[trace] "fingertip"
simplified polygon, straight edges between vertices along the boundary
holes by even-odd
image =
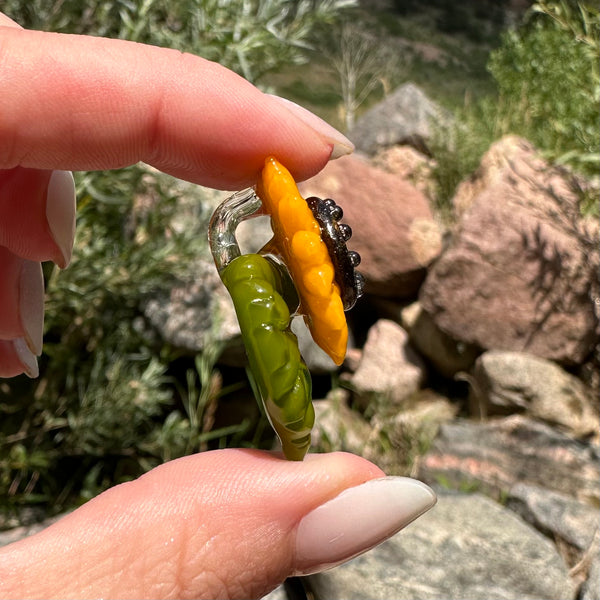
[[[52,238],[60,251],[60,258],[55,261],[60,268],[66,268],[70,262],[72,254],[75,232],[76,198],[73,174],[69,171],[55,170],[49,179],[46,200],[46,217]]]
[[[18,338],[12,341],[15,353],[22,368],[22,372],[26,374],[29,378],[36,379],[39,375],[39,369],[37,359],[34,353],[30,350],[29,345],[24,338]]]
[[[344,135],[328,123],[310,111],[294,102],[279,96],[268,94],[267,96],[273,101],[282,105],[296,118],[297,118],[313,130],[325,143],[331,147],[329,160],[333,160],[342,156],[350,154],[354,151],[354,144]]]
[[[437,498],[432,489],[419,481],[404,477],[386,477],[370,480],[358,486],[350,487],[306,515],[299,524],[296,534],[296,547],[295,551],[296,575],[304,575],[318,572],[339,565],[387,540],[435,505]]]
[[[273,453],[244,450],[222,450],[185,457],[160,466],[137,480],[109,490],[40,534],[22,542],[12,554],[0,552],[0,583],[5,565],[22,565],[19,582],[13,583],[22,595],[31,595],[25,586],[29,581],[38,595],[48,597],[59,590],[63,596],[76,596],[84,588],[89,595],[112,595],[116,597],[156,597],[167,590],[177,597],[258,597],[274,588],[297,569],[294,554],[297,526],[308,513],[350,487],[358,486],[380,474],[380,470],[363,459],[344,453],[312,455],[302,462],[290,462]],[[76,581],[66,575],[74,570],[79,574]]]
[[[37,378],[39,374],[39,370],[36,356],[33,354],[24,338],[18,338],[13,340],[0,340],[0,377],[5,378],[9,378],[24,374],[31,378]]]
[[[23,260],[19,280],[19,318],[28,347],[34,355],[38,356],[42,354],[44,312],[44,282],[41,264],[35,261]]]

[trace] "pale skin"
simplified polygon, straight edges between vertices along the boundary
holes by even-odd
[[[169,174],[206,186],[235,190],[253,185],[266,155],[276,155],[300,181],[322,170],[335,147],[325,129],[315,128],[231,72],[215,64],[179,52],[113,40],[25,31],[0,13],[0,250],[0,343],[0,374],[11,377],[24,371],[9,342],[22,333],[15,279],[23,260],[38,262],[51,260],[65,267],[65,253],[50,234],[46,222],[45,196],[51,171],[115,169],[143,161]],[[358,457],[340,453],[310,457],[302,463],[286,462],[277,455],[254,451],[231,450],[202,453],[162,465],[135,481],[111,489],[41,533],[0,550],[0,597],[243,598],[260,597],[299,569],[294,553],[296,527],[305,514],[344,490],[383,475],[377,467]]]

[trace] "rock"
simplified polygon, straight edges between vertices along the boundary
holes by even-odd
[[[567,365],[581,364],[599,340],[598,321],[593,299],[599,297],[597,272],[600,261],[597,232],[580,218],[578,200],[563,173],[542,161],[527,142],[509,136],[496,144],[488,152],[507,157],[497,172],[478,192],[460,222],[452,243],[430,270],[421,290],[420,301],[440,329],[456,340],[487,349],[523,351]]]
[[[545,424],[520,415],[480,423],[460,420],[440,426],[440,431],[430,450],[420,459],[418,477],[431,484],[442,482],[451,489],[477,489],[498,499],[506,497],[517,483],[535,485],[576,498],[581,502],[596,506],[600,505],[600,471],[598,449],[569,437]]]
[[[270,216],[261,216],[249,219],[240,223],[236,231],[236,237],[242,254],[253,253],[257,252],[272,238],[273,234],[270,222]]]
[[[559,426],[576,437],[584,437],[598,432],[599,425],[590,394],[581,381],[568,373],[552,362],[524,353],[496,351],[487,351],[477,359],[473,373],[473,383],[471,390],[471,401],[473,405],[483,405],[484,414],[509,414],[515,412],[525,412],[531,416]],[[473,414],[479,414],[479,407]]]
[[[433,160],[413,147],[404,145],[405,146],[394,146],[384,149],[376,154],[371,161],[373,165],[402,178],[410,182],[429,199],[434,198],[435,194],[434,185],[432,174],[435,164]]]
[[[315,412],[315,424],[312,434],[312,446],[321,452],[344,451],[364,456],[366,447],[371,442],[373,431],[368,422],[357,412],[350,409],[347,402],[349,394],[346,390],[339,388],[330,392],[326,399],[313,401]]]
[[[418,390],[424,379],[425,367],[421,359],[408,344],[408,335],[402,327],[393,321],[382,319],[370,328],[363,350],[363,354],[357,370],[351,377],[350,381],[360,403],[364,405],[377,398],[387,405],[396,406],[406,400]]]
[[[268,594],[262,597],[261,600],[288,600],[289,597],[287,593],[283,584],[276,588]]]
[[[45,529],[69,513],[63,513],[52,517],[49,517],[41,521],[27,525],[23,525],[8,529],[4,531],[0,531],[0,547],[2,547],[33,535]]]
[[[341,387],[329,392],[326,399],[313,401],[315,412],[315,423],[312,436],[313,448],[320,452],[344,451],[359,455],[373,462],[389,475],[409,475],[422,452],[434,439],[441,424],[449,421],[455,416],[457,408],[446,399],[428,390],[420,391],[410,403],[394,415],[377,411],[378,406],[372,407],[376,411],[369,422],[349,406],[350,393]]]
[[[596,552],[592,560],[587,580],[582,587],[581,600],[600,600],[600,553]]]
[[[168,227],[178,233],[192,229],[205,243],[198,243],[198,257],[187,266],[187,274],[171,288],[156,292],[147,300],[142,308],[147,319],[164,341],[178,349],[193,353],[200,352],[209,344],[227,343],[239,338],[240,333],[233,305],[226,290],[219,277],[208,247],[207,233],[209,220],[214,210],[230,193],[205,188],[180,180],[168,178],[152,169],[147,176],[158,180],[166,189],[166,193],[178,198],[177,211],[172,217]],[[142,196],[136,199],[137,213],[152,210],[152,199]],[[240,238],[249,238],[240,231]],[[243,349],[236,352],[243,358]]]
[[[228,293],[221,281],[211,257],[205,256],[198,258],[189,271],[195,273],[195,278],[156,295],[147,301],[144,307],[144,313],[149,321],[158,331],[165,341],[177,348],[192,352],[200,352],[209,344],[228,342],[241,336],[234,308]]]
[[[506,506],[518,514],[529,523],[552,540],[560,539],[581,551],[587,550],[592,543],[598,527],[598,510],[590,505],[578,501],[567,495],[552,491],[540,486],[518,483],[509,492]]]
[[[453,339],[437,327],[433,319],[422,308],[421,304],[417,301],[401,310],[401,323],[409,334],[411,344],[424,356],[431,362],[437,371],[446,377],[452,377],[458,372],[470,370],[480,352],[477,347]]]
[[[308,577],[308,582],[316,600],[338,598],[369,599],[410,598],[414,600],[436,600],[443,598],[513,600],[569,600],[575,598],[575,590],[565,565],[552,543],[508,510],[481,495],[458,495],[440,494],[437,505],[397,535],[373,550],[333,570]]]
[[[411,475],[425,450],[430,447],[438,432],[441,425],[450,421],[454,418],[458,410],[457,406],[447,399],[429,390],[421,390],[414,395],[409,402],[403,404],[402,409],[392,416],[383,412],[376,412],[370,422],[372,434],[382,435],[385,443],[379,442],[378,454],[362,455],[374,462],[389,475]]]
[[[440,107],[427,97],[425,93],[417,86],[411,83],[406,83],[392,91],[386,98],[364,113],[347,133],[348,138],[355,144],[357,150],[371,156],[382,148],[397,145],[407,144],[413,146],[418,150],[427,152],[427,144],[431,135],[432,125],[435,121],[443,117]]]
[[[418,392],[413,401],[386,424],[391,443],[400,443],[407,440],[417,441],[421,446],[434,439],[441,425],[451,421],[456,415],[458,408],[446,398],[439,395],[429,390],[423,390]]]
[[[332,197],[344,209],[344,222],[353,227],[353,236],[348,244],[349,248],[360,253],[363,260],[359,269],[366,279],[366,292],[387,297],[411,297],[416,293],[425,276],[425,269],[441,251],[441,234],[424,195],[403,179],[369,165],[367,161],[357,156],[347,156],[329,163],[321,173],[299,186],[303,196]]]
[[[523,154],[530,155],[534,152],[534,148],[528,141],[513,135],[508,135],[503,138],[500,143],[493,144],[484,155],[476,172],[469,178],[459,184],[452,199],[455,216],[459,218],[469,209],[479,195],[487,189],[496,185],[502,184],[502,180],[506,177],[506,172],[510,170],[515,161],[521,162]]]

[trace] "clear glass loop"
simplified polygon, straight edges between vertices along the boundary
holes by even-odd
[[[249,188],[235,193],[218,206],[210,220],[208,233],[210,248],[218,271],[220,272],[233,260],[241,255],[241,252],[235,234],[238,225],[243,221],[261,214],[262,202],[253,189]]]

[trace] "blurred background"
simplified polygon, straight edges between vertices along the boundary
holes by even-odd
[[[351,334],[347,361],[338,369],[311,343],[301,322],[293,324],[313,377],[317,416],[313,451],[349,450],[373,460],[389,473],[416,476],[436,487],[442,498],[430,520],[396,546],[302,584],[289,584],[287,593],[329,597],[599,598],[598,511],[600,504],[598,457],[599,330],[598,247],[600,18],[597,3],[580,0],[395,0],[4,0],[1,10],[26,28],[113,37],[180,49],[222,63],[262,88],[302,104],[346,133],[358,148],[355,156],[337,160],[301,188],[305,193],[335,198],[355,232],[348,246],[362,254],[367,294],[348,316]],[[79,221],[72,265],[63,272],[45,264],[47,297],[44,352],[38,380],[21,377],[0,381],[0,529],[28,526],[81,504],[112,485],[136,477],[164,461],[198,451],[232,446],[271,448],[275,442],[270,426],[254,401],[233,309],[213,266],[205,235],[210,214],[227,195],[180,181],[140,164],[120,171],[76,173]],[[268,234],[268,225],[258,220],[239,231],[249,249]]]

